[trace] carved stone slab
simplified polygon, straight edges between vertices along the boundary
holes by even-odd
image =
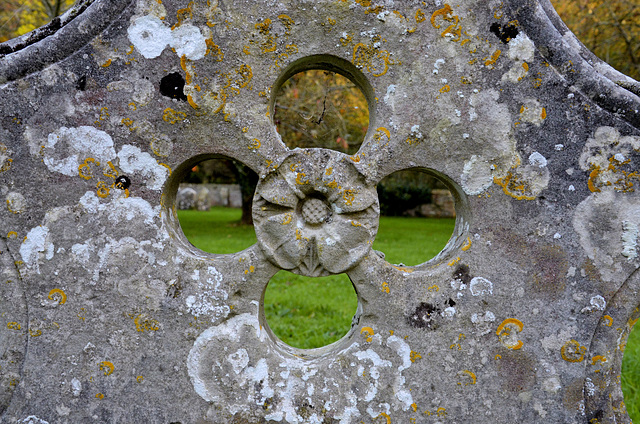
[[[88,0],[48,27],[0,46],[0,333],[0,405],[3,423],[125,422],[148,423],[515,423],[628,423],[620,387],[620,366],[627,334],[638,316],[640,205],[640,102],[638,85],[592,56],[563,25],[548,1],[334,0],[330,1],[214,0]],[[287,150],[273,124],[274,93],[292,74],[309,69],[334,70],[354,81],[369,100],[370,126],[362,147],[353,157],[323,149]],[[258,244],[236,254],[214,255],[197,250],[185,239],[175,213],[178,183],[197,162],[212,157],[234,158],[260,174],[254,207]],[[443,179],[454,195],[458,220],[451,241],[437,257],[416,267],[395,266],[370,249],[378,228],[377,182],[394,171],[419,167]],[[311,276],[348,273],[360,302],[351,331],[339,342],[316,350],[295,350],[274,337],[265,320],[262,299],[268,281],[280,268]]]

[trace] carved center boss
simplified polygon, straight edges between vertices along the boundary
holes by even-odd
[[[0,262],[1,266],[0,401],[3,422],[43,423],[68,422],[360,423],[513,422],[595,423],[628,422],[618,381],[627,332],[638,317],[640,205],[638,194],[640,103],[637,84],[594,58],[563,25],[547,1],[269,1],[94,0],[82,2],[68,15],[35,33],[0,45],[0,174]],[[362,146],[353,157],[323,149],[287,150],[272,124],[275,93],[290,76],[310,68],[335,71],[351,79],[367,96],[371,124]],[[258,244],[231,255],[210,255],[188,244],[174,213],[177,184],[196,163],[214,157],[234,158],[260,175],[253,211]],[[457,223],[449,244],[436,258],[415,267],[394,266],[371,249],[380,216],[375,184],[394,171],[418,168],[437,176],[448,185],[456,201]],[[287,346],[271,333],[263,314],[263,295],[270,278],[282,268],[307,276],[348,273],[359,299],[351,331],[337,343],[309,352]]]

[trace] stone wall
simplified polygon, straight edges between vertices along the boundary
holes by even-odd
[[[179,186],[176,196],[176,202],[178,209],[195,209],[205,211],[214,206],[218,206],[238,208],[242,208],[242,197],[240,187],[236,184],[183,184]]]

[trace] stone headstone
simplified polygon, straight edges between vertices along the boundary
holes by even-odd
[[[176,198],[176,202],[179,210],[183,210],[194,209],[196,205],[197,193],[193,188],[189,187],[182,187],[178,189]]]
[[[353,1],[86,0],[54,24],[0,47],[0,194],[5,201],[0,213],[0,317],[0,406],[3,422],[40,423],[74,422],[349,423],[525,422],[580,423],[629,423],[620,389],[620,366],[627,334],[638,316],[640,203],[637,190],[640,161],[640,104],[638,84],[613,70],[590,54],[564,26],[548,1]],[[358,153],[351,156],[323,149],[287,150],[272,124],[274,95],[290,75],[312,68],[339,72],[352,80],[368,97],[370,128]],[[258,244],[237,254],[215,255],[196,250],[183,236],[175,212],[179,182],[199,160],[221,156],[237,159],[261,176],[253,204]],[[420,167],[444,180],[455,197],[457,225],[448,246],[434,259],[414,267],[395,267],[369,249],[378,227],[377,182],[394,171]],[[282,268],[308,276],[348,273],[360,301],[351,331],[337,343],[306,352],[286,345],[273,335],[264,317],[262,294],[270,278]]]

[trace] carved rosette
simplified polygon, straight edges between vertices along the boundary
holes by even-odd
[[[253,215],[258,243],[268,259],[281,268],[308,276],[318,276],[341,273],[357,265],[369,251],[378,228],[379,204],[375,185],[367,185],[364,176],[356,169],[352,158],[341,153],[322,149],[304,149],[291,154],[271,173],[258,182],[253,205]]]

